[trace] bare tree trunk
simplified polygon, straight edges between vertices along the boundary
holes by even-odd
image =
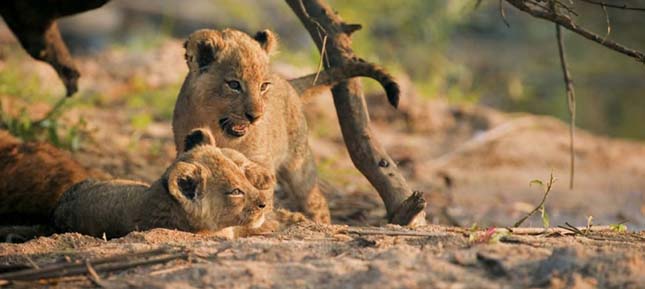
[[[420,193],[413,193],[398,170],[396,165],[374,137],[369,125],[369,118],[359,80],[352,79],[341,83],[332,88],[333,98],[342,133],[351,158],[354,164],[376,189],[383,200],[387,211],[388,220],[392,223],[403,225],[416,225],[425,224],[425,202]],[[360,25],[344,23],[340,17],[336,14],[324,0],[286,0],[287,3],[301,21],[313,39],[325,59],[325,67],[334,67],[341,66],[345,63],[356,59],[351,47],[350,33],[360,29]]]

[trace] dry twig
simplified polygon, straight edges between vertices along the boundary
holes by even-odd
[[[499,0],[499,11],[501,18],[506,26],[509,27],[510,27],[510,25],[507,19],[506,20],[506,15],[505,10],[503,6],[503,0]]]
[[[559,228],[569,231],[576,235],[585,235],[585,233],[580,229],[579,229],[567,222],[565,222],[565,225],[567,226],[558,225]],[[585,228],[585,229],[587,233],[591,230],[591,227]]]
[[[639,51],[627,47],[619,43],[606,39],[575,23],[569,15],[562,14],[550,8],[543,6],[536,0],[504,0],[518,9],[535,17],[539,18],[558,24],[567,29],[588,39],[604,46],[610,49],[633,58],[640,62],[645,63],[645,54]]]
[[[94,269],[88,260],[85,263],[87,270],[89,274],[88,278],[96,285],[102,288],[107,288],[106,284],[104,283],[98,274]]]
[[[534,209],[525,216],[516,222],[513,226],[513,228],[517,228],[518,227],[527,219],[541,209],[542,209],[554,183],[555,183],[555,177],[554,179],[552,172],[549,180],[546,184],[545,192],[541,201]]]
[[[435,237],[448,235],[445,233],[424,232],[420,231],[412,231],[408,230],[404,231],[389,230],[373,229],[367,229],[351,228],[338,232],[348,234],[367,235],[379,235],[394,236],[417,237]]]
[[[601,6],[605,17],[607,26],[607,30],[606,34],[603,39],[603,42],[608,38],[611,32],[611,25],[609,15],[607,9],[608,8],[604,5]]]
[[[326,35],[324,35],[323,40],[321,54],[319,63],[316,74],[313,81],[312,85],[315,85],[319,77],[319,75],[323,68],[323,63],[325,58],[326,60],[326,45],[328,36]]]
[[[587,230],[587,227],[569,227],[559,226],[556,228],[501,228],[496,229],[496,232],[509,232],[515,235],[552,235],[554,234],[565,235],[569,234],[578,235],[578,234],[583,235],[581,230]],[[609,226],[594,226],[589,228],[589,232],[613,232],[613,229]]]
[[[617,9],[628,10],[641,11],[645,11],[645,8],[637,7],[632,7],[628,6],[625,4],[619,5],[621,4],[613,4],[599,1],[589,0],[579,0],[590,4],[592,4],[599,5],[605,7],[607,7]]]
[[[566,90],[568,110],[570,118],[569,130],[570,134],[570,181],[569,186],[572,190],[574,186],[575,160],[575,143],[574,145],[575,134],[576,101],[574,88],[566,59],[564,48],[564,44],[562,35],[560,25],[556,23],[556,35],[561,66]]]
[[[164,248],[157,249],[123,255],[88,260],[89,264],[93,264],[94,272],[109,272],[127,269],[138,266],[162,263],[176,259],[182,259],[188,256],[186,252],[171,252]],[[38,269],[30,269],[0,274],[0,280],[33,280],[53,278],[92,273],[88,268],[93,268],[84,263],[68,263],[59,263],[42,266]],[[149,260],[144,258],[152,256]]]

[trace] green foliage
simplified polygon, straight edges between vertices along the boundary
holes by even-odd
[[[16,108],[17,113],[11,113],[5,106],[4,101],[0,99],[0,128],[5,129],[11,134],[25,141],[45,141],[64,149],[74,151],[80,149],[86,128],[86,121],[82,118],[74,122],[63,121],[62,117],[65,112],[78,102],[69,101],[66,97],[61,98],[57,97],[48,89],[44,88],[39,77],[32,72],[23,70],[19,63],[33,60],[20,53],[11,52],[0,72],[0,96],[8,96],[17,100],[14,104],[21,103],[21,107]],[[30,104],[36,102],[51,102],[58,99],[52,106],[51,110],[41,119],[32,119],[27,109]]]
[[[477,238],[477,232],[479,231],[479,227],[477,223],[475,221],[468,230],[468,239],[469,243],[474,243]]]
[[[546,229],[550,227],[550,220],[545,208],[543,204],[540,208],[541,216],[542,223],[544,228]]]
[[[627,226],[625,224],[621,223],[617,224],[611,224],[610,227],[614,232],[621,233],[627,232]]]
[[[144,128],[154,120],[171,120],[175,101],[181,84],[177,83],[161,87],[154,88],[147,85],[144,79],[137,76],[130,80],[131,92],[123,98],[126,98],[128,108],[140,110],[138,114],[131,119],[133,126],[140,128]]]
[[[403,2],[391,1],[387,2],[366,0],[342,1],[337,0],[330,3],[348,22],[360,22],[364,29],[353,35],[353,48],[362,57],[403,70],[409,75],[422,95],[429,97],[443,97],[454,102],[475,102],[479,100],[479,94],[473,84],[471,70],[461,62],[447,57],[446,50],[449,49],[450,38],[454,29],[459,23],[466,22],[472,10],[472,4],[467,1],[432,1],[416,0]]]
[[[50,92],[42,88],[38,77],[32,73],[26,72],[17,64],[21,61],[27,61],[26,58],[19,54],[11,54],[11,55],[0,70],[0,95],[7,95],[29,101],[54,99],[54,97]]]
[[[80,148],[84,132],[86,128],[86,121],[82,118],[68,126],[59,120],[66,108],[65,104],[66,98],[61,98],[45,117],[39,120],[32,120],[27,112],[26,107],[22,107],[17,115],[12,115],[5,111],[1,101],[0,102],[0,128],[6,129],[11,134],[25,141],[46,141],[58,147],[69,150],[75,151]]]
[[[539,179],[534,179],[529,182],[529,186],[532,186],[534,184],[539,185],[543,190],[543,197],[540,203],[533,210],[516,222],[514,223],[513,227],[519,227],[523,222],[534,214],[539,211],[540,213],[543,226],[546,229],[550,227],[550,219],[547,212],[546,213],[545,204],[548,196],[551,191],[556,179],[551,171],[551,173],[548,181],[544,181]]]
[[[361,57],[407,72],[422,96],[443,98],[453,102],[482,102],[507,111],[524,111],[532,113],[552,115],[564,120],[568,119],[565,91],[555,41],[555,29],[551,23],[539,21],[507,5],[505,10],[510,27],[506,27],[500,16],[498,3],[494,1],[482,1],[479,9],[474,9],[476,1],[437,1],[415,0],[385,2],[364,0],[347,1],[335,0],[330,3],[346,21],[362,23],[364,28],[353,35],[353,47]],[[579,98],[577,120],[578,127],[613,136],[645,139],[645,98],[641,97],[645,84],[642,80],[645,75],[641,65],[629,58],[565,31],[564,36],[569,58],[570,68]],[[636,17],[627,11],[614,10],[610,15],[612,31],[608,39],[619,41],[632,48],[642,51],[645,44],[640,28],[645,24],[645,17]],[[597,6],[576,2],[573,6],[579,14],[575,21],[601,34],[607,30],[605,19]]]
[[[539,185],[541,188],[544,184],[544,182],[542,180],[538,179],[534,179],[529,182],[529,186],[531,186],[535,184],[535,185]]]

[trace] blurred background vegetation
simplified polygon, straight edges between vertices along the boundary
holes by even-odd
[[[486,0],[475,10],[476,0],[443,1],[411,0],[401,1],[345,0],[329,0],[330,4],[350,23],[361,23],[364,29],[354,34],[354,48],[362,57],[385,65],[396,73],[408,75],[422,96],[433,99],[443,99],[453,103],[482,104],[506,111],[521,111],[567,118],[565,93],[557,53],[554,25],[528,16],[507,5],[505,9],[510,28],[500,18],[498,2]],[[209,27],[219,28],[232,27],[251,32],[266,28],[275,30],[281,36],[281,53],[276,56],[280,62],[308,68],[305,72],[313,72],[320,57],[308,35],[283,1],[221,0],[195,0],[190,2],[171,0],[113,0],[103,8],[66,19],[59,25],[74,55],[93,54],[107,47],[116,47],[144,52],[169,37],[182,38],[198,28]],[[564,35],[578,99],[578,126],[600,134],[635,139],[645,139],[645,67],[631,59],[599,46],[567,31]],[[635,11],[609,10],[611,29],[609,38],[641,51],[645,50],[645,37],[642,32],[645,22],[645,13]],[[155,118],[170,118],[170,111],[180,80],[177,84],[163,87],[153,94],[141,83],[128,101],[133,107],[155,102],[160,107],[150,115]],[[602,35],[608,30],[602,8],[573,0],[575,8],[581,16],[577,20]],[[16,72],[5,69],[0,74],[2,82],[16,78]],[[621,1],[637,7],[643,1]],[[137,119],[143,126],[149,119]],[[4,86],[0,90],[16,89]]]

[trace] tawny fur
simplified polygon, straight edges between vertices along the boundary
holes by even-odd
[[[297,90],[287,81],[270,70],[269,56],[277,44],[276,37],[268,30],[258,32],[254,38],[240,31],[228,29],[221,31],[203,29],[191,34],[185,44],[189,72],[184,81],[175,106],[173,118],[173,132],[178,154],[182,151],[184,138],[195,127],[210,127],[219,146],[232,148],[239,151],[251,160],[275,172],[281,186],[299,207],[296,208],[317,222],[330,223],[330,215],[326,200],[318,187],[314,161],[307,139],[307,126],[298,92],[304,93],[308,90],[307,83],[313,84],[313,76],[294,80]],[[340,69],[323,72],[317,85],[330,85],[349,77],[364,75],[378,79],[389,94],[391,103],[395,105],[398,98],[398,85],[383,71],[361,61],[357,61],[354,74],[350,65],[346,70]]]
[[[33,142],[22,142],[5,131],[0,131],[0,224],[31,224],[47,222],[52,211],[63,193],[74,184],[89,177],[88,171],[72,158],[70,154],[47,143]]]
[[[185,139],[197,139],[198,143],[189,144],[188,150],[181,154],[166,171],[161,178],[151,185],[127,180],[98,181],[86,180],[76,185],[64,194],[54,212],[54,225],[58,231],[72,231],[99,237],[105,234],[108,238],[119,237],[136,230],[145,230],[153,228],[168,228],[192,232],[211,231],[233,231],[228,227],[239,226],[260,227],[265,217],[265,213],[271,210],[268,199],[272,194],[275,179],[271,172],[251,162],[238,152],[228,149],[217,148],[208,130],[195,129]]]

